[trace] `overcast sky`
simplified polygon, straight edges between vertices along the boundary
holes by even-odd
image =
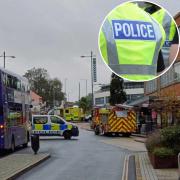
[[[57,77],[64,83],[66,78],[66,88],[69,95],[69,100],[74,101],[78,99],[78,83],[81,82],[81,96],[85,96],[85,81],[80,79],[88,79],[88,92],[91,92],[90,83],[90,58],[80,58],[81,55],[90,55],[90,51],[93,51],[97,58],[97,75],[98,83],[109,83],[111,72],[102,61],[99,54],[97,41],[98,37],[98,33],[101,23],[106,15],[111,10],[117,5],[127,1],[124,0],[0,0],[0,25],[0,55],[3,54],[4,49],[8,55],[12,55],[16,56],[16,59],[7,59],[6,68],[21,75],[22,75],[29,69],[34,67],[38,68],[39,67],[47,69],[52,78]],[[180,11],[180,0],[154,0],[154,1],[168,10],[173,15]],[[3,66],[3,57],[0,61],[0,66]]]

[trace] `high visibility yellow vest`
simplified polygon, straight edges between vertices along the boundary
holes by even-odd
[[[171,43],[172,39],[173,40],[176,30],[176,26],[174,21],[172,17],[167,13],[165,9],[161,8],[163,9],[161,9],[156,12],[152,14],[153,18],[155,18],[163,27],[165,31],[166,35],[166,40],[164,46],[169,46]],[[170,43],[168,43],[169,41]]]
[[[147,13],[141,9],[136,5],[132,3],[126,3],[119,6],[109,13],[104,22],[101,28],[99,36],[99,45],[102,57],[112,70],[117,74],[126,79],[131,80],[141,81],[150,80],[157,76],[157,61],[159,52],[161,48],[164,43],[165,38],[165,34],[164,30],[160,24],[156,21]]]
[[[168,67],[170,64],[169,59],[170,51],[170,47],[172,43],[172,41],[175,35],[176,30],[176,26],[174,21],[172,17],[167,13],[165,9],[161,8],[163,9],[161,9],[156,12],[152,14],[153,18],[155,18],[163,27],[165,31],[166,35],[166,39],[164,44],[161,50],[162,52],[163,59],[164,61],[165,67]]]

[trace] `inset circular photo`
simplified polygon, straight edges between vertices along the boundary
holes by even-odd
[[[145,1],[132,1],[121,4],[113,9],[105,18],[100,28],[98,41],[99,49],[101,55],[103,60],[114,73],[119,76],[127,80],[134,81],[148,81],[156,78],[165,73],[171,66],[175,60],[179,50],[179,36],[177,26],[173,18],[166,9],[158,5],[151,2]],[[173,46],[173,55],[171,54],[172,48]]]

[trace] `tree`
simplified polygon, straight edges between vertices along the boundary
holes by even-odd
[[[46,97],[47,93],[47,91],[46,91],[48,87],[49,76],[46,69],[41,68],[37,68],[37,70],[35,67],[31,69],[26,72],[24,76],[25,77],[29,80],[31,90],[36,92],[39,95],[43,97],[43,99]]]
[[[88,94],[90,95],[81,98],[79,102],[79,107],[82,108],[85,113],[88,112],[92,111],[91,110],[92,104],[92,94]]]
[[[62,91],[62,85],[61,81],[57,78],[53,78],[55,79],[49,80],[49,88],[48,99],[49,103],[51,106],[54,105],[55,102],[55,105],[60,105],[62,100],[64,99],[64,93]]]
[[[126,94],[123,89],[124,80],[118,76],[113,73],[111,76],[110,91],[110,100],[109,100],[111,105],[120,104],[124,103],[127,100],[126,95]]]
[[[47,105],[52,106],[54,105],[54,102],[56,102],[56,104],[60,104],[60,103],[64,98],[64,94],[62,91],[62,84],[60,80],[58,78],[50,79],[49,75],[46,69],[42,68],[36,68],[34,67],[26,72],[24,76],[25,77],[29,80],[31,90],[38,94],[39,95],[43,98],[43,100],[47,102]]]

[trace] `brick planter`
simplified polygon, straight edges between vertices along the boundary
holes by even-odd
[[[149,157],[149,158],[154,169],[159,169],[174,168],[178,168],[178,157],[176,156],[171,156],[162,158],[158,156],[156,156],[153,154],[152,153],[148,153]]]

